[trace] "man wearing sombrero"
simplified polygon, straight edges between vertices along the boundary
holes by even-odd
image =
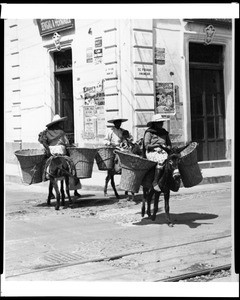
[[[66,117],[60,117],[57,113],[53,118],[51,122],[46,125],[47,129],[40,133],[38,139],[38,140],[44,147],[46,151],[48,156],[53,155],[67,155],[66,147],[70,144],[66,134],[63,129],[62,127],[62,123],[68,118]],[[77,191],[77,189],[81,188],[81,184],[79,179],[78,182],[74,188],[74,195],[79,197],[81,196]],[[51,197],[54,198],[54,196],[51,191]]]
[[[152,161],[157,162],[153,184],[153,188],[157,191],[161,191],[158,185],[158,181],[160,177],[163,167],[163,163],[166,159],[168,155],[166,151],[165,151],[159,146],[162,145],[166,147],[171,148],[171,141],[169,137],[169,133],[163,127],[164,120],[165,121],[171,120],[159,114],[155,114],[150,122],[147,123],[148,129],[145,131],[144,136],[143,151],[146,158]]]
[[[118,116],[117,116],[113,118],[109,120],[108,119],[108,123],[112,123],[114,126],[110,128],[109,129],[104,139],[104,144],[108,146],[110,145],[113,146],[119,146],[123,140],[123,134],[124,129],[121,128],[122,121],[123,123],[129,119],[125,119]],[[130,134],[130,139],[132,140],[133,138]]]

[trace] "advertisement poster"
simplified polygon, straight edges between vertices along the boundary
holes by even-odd
[[[155,106],[155,111],[156,113],[165,114],[175,114],[176,111],[175,106],[174,84],[173,82],[172,82],[156,82],[155,85],[155,93],[156,97]]]
[[[92,63],[93,61],[93,48],[92,47],[88,47],[86,50],[86,63]]]
[[[103,81],[99,81],[83,88],[84,102],[84,132],[83,136],[87,139],[93,139],[97,137],[104,137],[106,129],[105,118],[105,97],[103,89]]]
[[[155,47],[155,64],[164,65],[165,63],[165,48]]]

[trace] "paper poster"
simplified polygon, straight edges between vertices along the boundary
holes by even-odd
[[[156,113],[165,114],[175,114],[176,111],[175,106],[175,101],[174,86],[173,82],[156,82],[155,85],[155,92],[156,96],[155,105],[155,111]]]
[[[95,139],[93,138],[105,136],[106,129],[105,118],[105,95],[103,89],[103,81],[99,81],[90,85],[83,87],[84,107],[84,138],[91,139]]]
[[[88,47],[86,50],[86,63],[92,63],[93,61],[93,48],[92,47]]]
[[[165,63],[165,48],[155,47],[155,64],[164,65]]]

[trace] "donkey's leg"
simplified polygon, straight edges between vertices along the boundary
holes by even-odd
[[[51,205],[50,204],[52,197],[51,198],[52,193],[53,185],[50,179],[49,184],[48,193],[47,204],[47,205]]]
[[[115,195],[117,199],[120,199],[120,197],[117,191],[115,186],[114,175],[111,175],[110,180],[111,178],[111,185],[114,191]]]
[[[157,212],[158,212],[158,207],[159,199],[161,192],[156,192],[155,190],[154,197],[154,209],[152,217],[152,220],[155,221]]]
[[[47,204],[48,205],[50,205],[51,199],[54,199],[55,197],[53,193],[53,185],[50,179],[49,184],[48,193]]]
[[[58,210],[60,206],[60,194],[58,186],[58,184],[57,180],[52,179],[54,180],[52,181],[54,189],[56,193],[56,198],[57,202],[56,200],[55,210]]]
[[[154,189],[152,187],[148,193],[147,198],[147,214],[150,219],[151,216],[151,205],[152,197],[154,193]]]
[[[69,201],[69,203],[72,203],[72,200],[70,195],[69,184],[69,178],[67,175],[65,178],[66,191]]]
[[[111,172],[107,171],[107,175],[105,179],[104,194],[104,196],[107,196],[107,191],[108,183],[110,179],[111,175],[110,177],[110,173]]]
[[[147,199],[147,195],[148,189],[143,187],[143,194],[142,201],[141,214],[143,218],[145,214],[145,203]]]
[[[65,204],[65,199],[64,184],[64,180],[62,180],[60,181],[60,185],[61,199],[61,203],[63,207]]]
[[[165,215],[167,223],[170,227],[173,227],[173,224],[170,217],[170,208],[169,204],[170,194],[170,190],[164,193],[165,209]]]

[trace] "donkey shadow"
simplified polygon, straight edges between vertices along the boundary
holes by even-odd
[[[211,222],[204,222],[204,220],[210,220],[218,218],[219,216],[215,214],[201,213],[189,212],[185,212],[187,213],[183,213],[177,214],[171,213],[171,221],[172,219],[174,225],[186,225],[190,227],[188,228],[196,228],[204,224],[214,224]],[[140,222],[133,223],[133,225],[147,225],[151,224],[160,225],[167,224],[165,217],[165,213],[161,212],[160,214],[157,214],[155,221],[153,221],[149,218],[147,217],[143,218]]]

